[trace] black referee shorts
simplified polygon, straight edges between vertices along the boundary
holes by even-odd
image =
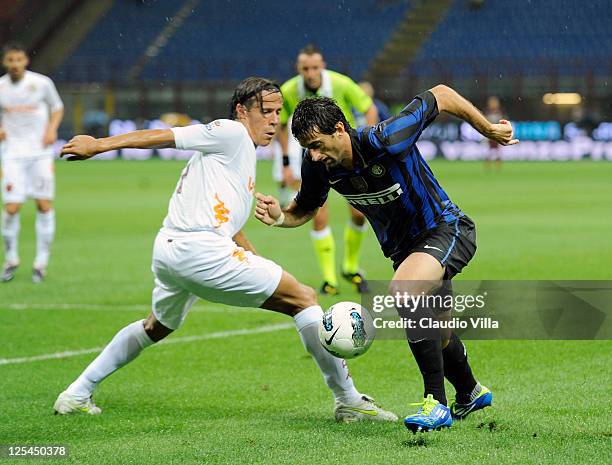
[[[402,253],[392,257],[394,271],[411,254],[415,252],[422,252],[431,255],[445,267],[444,279],[452,279],[455,275],[459,274],[472,258],[476,251],[476,234],[474,222],[466,215],[451,223],[444,223],[427,231],[419,237]]]

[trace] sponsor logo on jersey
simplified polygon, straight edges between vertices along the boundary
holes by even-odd
[[[399,198],[403,192],[403,190],[398,182],[390,187],[380,191],[376,192],[363,194],[343,195],[351,205],[381,205],[389,203]]]
[[[216,228],[229,221],[229,215],[230,211],[226,208],[224,202],[219,199],[218,194],[215,194],[215,199],[217,203],[213,208],[215,215],[215,219],[217,220],[217,224],[213,226]]]
[[[247,184],[248,190],[249,192],[253,192],[255,188],[255,185],[251,176],[249,176],[248,181],[248,186]]]

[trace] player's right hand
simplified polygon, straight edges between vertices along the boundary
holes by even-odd
[[[504,146],[517,144],[519,140],[513,138],[513,130],[512,126],[510,122],[502,118],[498,124],[491,124],[491,128],[487,137],[495,141]]]
[[[255,216],[258,220],[267,225],[274,225],[276,221],[281,215],[281,208],[278,200],[272,196],[262,194],[258,192],[255,196],[257,202],[255,209]]]
[[[79,135],[74,137],[62,147],[60,156],[71,155],[66,159],[69,161],[85,160],[90,158],[99,153],[98,148],[98,142],[96,138],[86,135]]]
[[[6,139],[6,133],[0,126],[0,141],[2,141]]]

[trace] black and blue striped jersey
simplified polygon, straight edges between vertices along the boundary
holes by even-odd
[[[314,162],[306,150],[302,166],[302,186],[296,198],[297,205],[309,211],[324,205],[331,187],[347,199],[349,203],[364,214],[372,226],[385,256],[393,259],[409,248],[425,232],[441,224],[453,222],[465,215],[451,200],[439,184],[430,168],[419,152],[416,143],[423,130],[434,120],[438,113],[435,96],[427,90],[413,99],[399,114],[372,127],[367,126],[349,130],[353,156],[353,169],[336,166],[329,168],[322,162]]]

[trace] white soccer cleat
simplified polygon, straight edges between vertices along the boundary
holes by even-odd
[[[336,421],[346,423],[360,421],[398,421],[398,417],[394,413],[383,409],[375,403],[374,399],[366,395],[362,395],[361,399],[357,402],[353,404],[345,404],[336,400],[334,412]]]
[[[10,263],[6,262],[3,266],[2,272],[0,276],[0,281],[3,282],[7,282],[11,281],[14,277],[15,272],[17,269],[19,265],[18,263]]]
[[[33,268],[32,273],[32,282],[35,284],[40,284],[44,280],[46,275],[46,271],[44,269],[40,268]]]
[[[55,414],[59,414],[64,415],[74,413],[86,413],[92,415],[97,415],[102,413],[102,410],[94,404],[91,398],[84,400],[79,399],[65,391],[58,396],[58,397],[54,405]]]

